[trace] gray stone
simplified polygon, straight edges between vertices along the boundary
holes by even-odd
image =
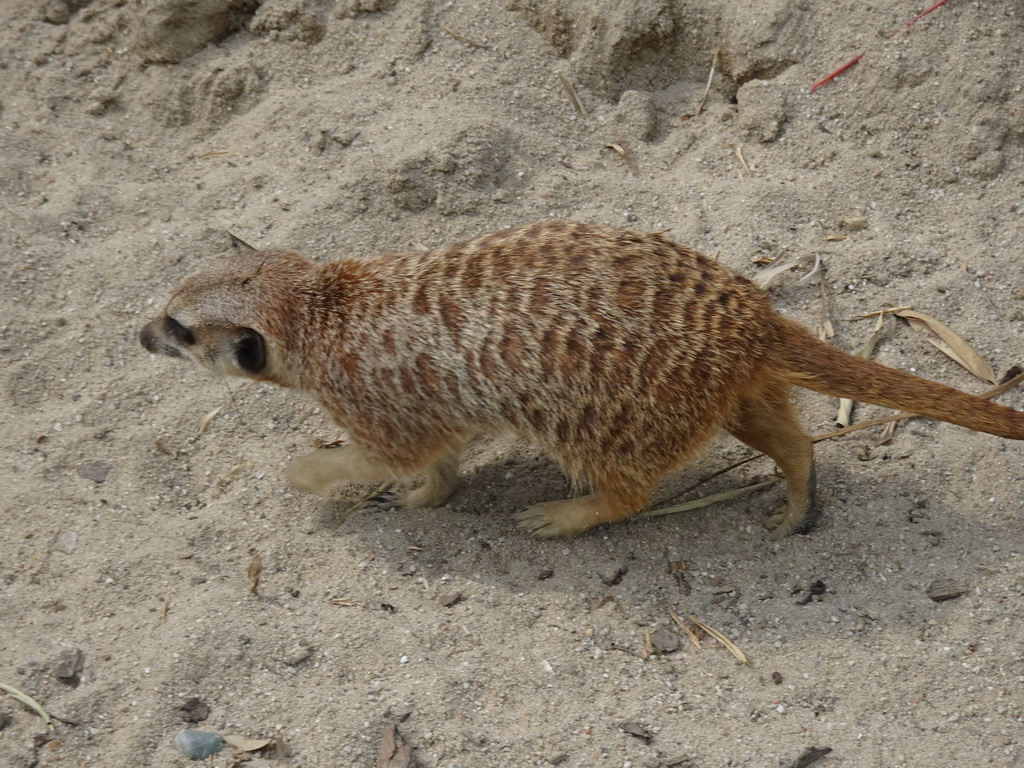
[[[204,759],[220,751],[225,746],[225,742],[218,734],[192,729],[187,729],[177,733],[172,742],[172,746],[187,757],[198,760]]]

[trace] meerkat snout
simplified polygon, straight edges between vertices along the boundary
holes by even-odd
[[[240,326],[235,327],[199,326],[192,330],[169,315],[163,315],[146,324],[140,331],[139,338],[141,345],[150,352],[178,358],[191,357],[204,366],[229,375],[256,377],[267,367],[267,350],[263,335],[251,328]]]
[[[177,338],[176,329],[180,329],[179,334],[186,335],[189,341],[182,339],[182,343],[189,344],[195,342],[190,332],[170,317],[166,316],[149,322],[140,330],[139,341],[144,348],[153,354],[162,354],[173,357],[185,357],[177,346],[169,341]]]

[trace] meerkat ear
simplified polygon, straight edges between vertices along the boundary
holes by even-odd
[[[226,234],[229,236],[231,245],[236,252],[245,253],[254,253],[259,249],[257,249],[231,232],[226,230]]]
[[[243,371],[251,375],[257,374],[264,369],[267,363],[265,343],[262,334],[250,328],[242,327],[238,331],[234,344],[235,359],[239,368]]]

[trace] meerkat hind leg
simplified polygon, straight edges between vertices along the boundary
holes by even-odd
[[[813,445],[810,438],[797,424],[789,402],[789,386],[781,383],[773,383],[741,401],[733,423],[727,427],[733,435],[746,444],[774,459],[784,474],[787,487],[787,505],[784,512],[768,519],[765,524],[771,531],[770,538],[775,541],[793,533],[806,533],[812,528],[820,514],[815,497],[815,475]]]
[[[354,442],[340,447],[321,448],[298,458],[292,464],[289,471],[291,483],[298,489],[307,492],[323,492],[332,484],[342,482],[379,483],[394,480],[396,476],[382,465],[372,459]]]
[[[567,537],[593,526],[622,519],[640,510],[646,502],[648,492],[644,491],[630,494],[617,494],[599,490],[595,493],[578,498],[545,502],[533,506],[516,514],[519,526],[542,538]]]

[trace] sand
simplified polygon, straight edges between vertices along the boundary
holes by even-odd
[[[613,766],[617,768],[810,765],[809,748],[832,748],[815,766],[1024,766],[1024,451],[1019,443],[923,420],[903,422],[885,445],[877,427],[818,445],[822,524],[812,534],[770,543],[760,522],[782,504],[781,486],[703,510],[601,528],[570,541],[536,541],[514,526],[515,510],[569,492],[557,466],[514,438],[480,441],[467,457],[463,485],[444,509],[403,511],[373,504],[340,518],[369,488],[345,488],[324,499],[293,492],[285,476],[291,458],[344,434],[302,395],[214,375],[143,351],[136,337],[178,280],[229,251],[229,232],[255,246],[297,249],[315,260],[436,245],[551,216],[662,231],[753,277],[780,259],[798,262],[770,284],[777,308],[817,329],[829,317],[837,346],[856,350],[874,329],[860,314],[908,304],[949,324],[1002,374],[1024,360],[1024,88],[1024,17],[1018,4],[951,1],[894,37],[884,36],[927,7],[918,3],[701,0],[520,0],[465,3],[412,0],[92,0],[7,0],[0,52],[0,325],[3,497],[0,516],[0,682],[30,694],[58,719],[51,733],[40,716],[6,696],[0,698],[0,766],[190,766],[171,741],[184,727],[276,741],[263,751],[212,756],[212,766]],[[887,321],[876,359],[975,393],[989,388],[901,320]],[[655,507],[750,452],[725,435],[657,491]],[[747,654],[746,666],[710,637],[698,649],[677,631],[670,610],[714,626]],[[703,484],[686,498],[738,488],[772,476],[773,464],[761,458]],[[801,391],[796,398],[810,433],[832,430],[836,401]],[[381,735],[393,724],[412,751],[378,762]],[[926,592],[936,579],[952,579],[964,594],[937,603]],[[863,51],[860,62],[812,94],[812,84]],[[191,724],[181,706],[196,697],[210,707],[205,719]],[[587,116],[575,114],[561,80],[572,83]],[[262,566],[256,595],[247,572],[257,553]],[[1024,391],[1011,390],[999,402],[1024,409]],[[855,419],[885,415],[885,409],[858,405]],[[716,67],[703,111],[697,111],[717,49]]]

